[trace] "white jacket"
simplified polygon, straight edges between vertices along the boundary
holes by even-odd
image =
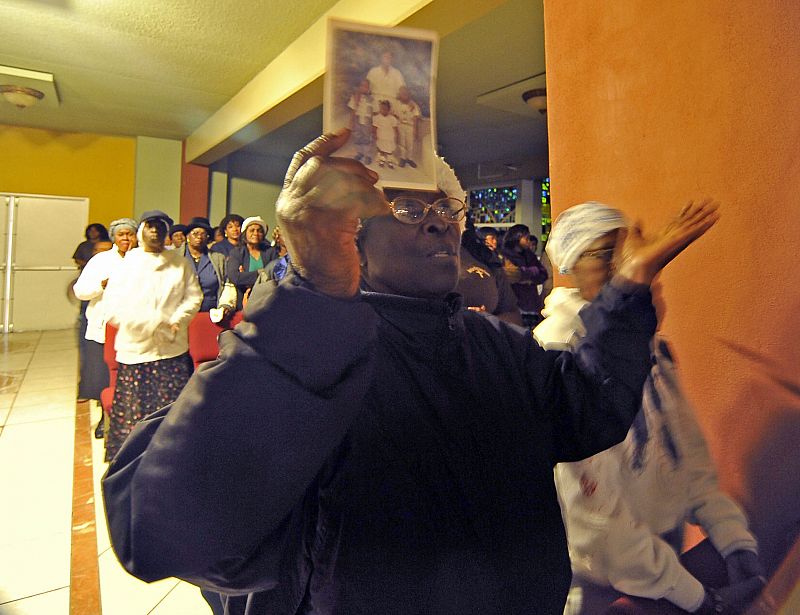
[[[104,295],[102,281],[109,279],[118,266],[123,262],[124,258],[115,246],[110,250],[97,253],[88,261],[72,289],[76,297],[83,301],[89,301],[86,312],[87,326],[85,339],[103,344],[105,340],[106,319],[103,299]]]
[[[139,247],[128,252],[121,265],[115,270],[106,287],[104,303],[108,321],[118,326],[115,347],[117,361],[124,364],[136,364],[174,357],[188,352],[188,325],[198,311],[202,301],[202,293],[195,274],[188,260],[177,251],[147,252]],[[175,336],[170,329],[174,323],[180,326]]]
[[[680,563],[678,556],[685,521],[699,525],[723,557],[739,549],[757,550],[756,540],[748,530],[746,518],[737,504],[719,490],[716,473],[703,436],[690,405],[682,393],[673,361],[665,341],[655,337],[653,344],[653,368],[645,385],[642,409],[625,440],[616,446],[581,462],[557,464],[555,477],[566,528],[575,582],[581,591],[570,591],[567,613],[581,613],[581,593],[593,584],[603,587],[612,587],[621,593],[655,599],[665,598],[679,607],[691,612],[700,606],[704,597],[704,587]],[[546,318],[534,331],[534,336],[544,348],[563,349],[574,348],[584,331],[578,312],[586,303],[575,289],[557,288],[549,295],[543,312]]]

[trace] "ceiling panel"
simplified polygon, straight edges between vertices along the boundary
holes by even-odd
[[[0,64],[53,73],[63,104],[51,114],[26,110],[24,116],[10,105],[0,104],[0,123],[56,129],[180,138],[188,135],[336,2],[336,0],[243,0],[238,2],[203,0],[65,0],[58,2],[8,0],[0,2],[0,18],[3,34],[0,38]],[[151,116],[158,119],[152,123],[146,120]]]

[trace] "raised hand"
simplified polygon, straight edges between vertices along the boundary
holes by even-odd
[[[351,133],[346,129],[334,134],[323,135],[297,152],[294,156],[285,177],[283,190],[277,203],[276,214],[296,270],[322,293],[343,298],[355,296],[359,285],[359,258],[355,243],[360,220],[373,216],[391,213],[388,204],[381,191],[374,186],[379,176],[358,162],[348,158],[337,158],[330,155],[346,143]]]
[[[655,276],[674,258],[713,226],[719,218],[719,203],[710,199],[705,199],[698,204],[691,201],[684,206],[675,218],[666,225],[653,237],[647,238],[643,235],[640,227],[636,225],[629,229],[627,233],[620,233],[617,246],[618,254],[617,274],[638,283],[650,284]]]

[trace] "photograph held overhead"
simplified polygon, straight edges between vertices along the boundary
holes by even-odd
[[[338,154],[361,162],[380,176],[379,186],[416,190],[432,190],[436,183],[435,158],[436,146],[435,113],[435,91],[438,45],[438,36],[436,32],[406,28],[389,28],[329,19],[327,60],[323,114],[324,133],[348,128],[353,132],[349,142]]]

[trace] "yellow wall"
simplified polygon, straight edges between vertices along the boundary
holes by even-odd
[[[88,197],[90,201],[89,220],[107,225],[112,219],[133,214],[136,138],[77,133],[67,133],[0,125],[0,192],[29,193]]]

